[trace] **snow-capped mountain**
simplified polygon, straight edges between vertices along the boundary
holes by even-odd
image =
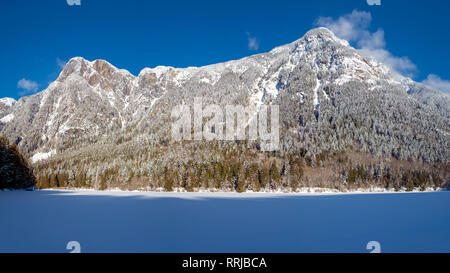
[[[8,114],[8,113],[17,101],[12,98],[1,98],[0,101],[0,117],[2,117]]]
[[[339,150],[354,144],[360,145],[362,150],[378,155],[394,155],[399,158],[429,161],[449,161],[450,103],[449,95],[414,82],[410,79],[394,76],[386,65],[363,56],[345,41],[338,38],[326,28],[318,28],[310,31],[297,41],[275,48],[267,53],[259,54],[233,61],[200,67],[177,68],[162,66],[144,69],[136,76],[103,60],[88,61],[80,57],[72,58],[56,80],[40,93],[22,98],[16,103],[12,100],[0,99],[0,129],[12,140],[17,140],[22,151],[36,162],[74,147],[81,147],[99,143],[113,143],[142,140],[148,145],[171,142],[170,115],[172,107],[181,103],[193,104],[193,97],[204,97],[204,103],[248,105],[256,114],[261,104],[280,104],[282,150],[296,152],[300,149],[306,149],[308,154],[314,155],[324,150]]]
[[[8,97],[4,98],[1,98],[0,101],[0,107],[3,109],[0,111],[4,111],[4,109],[11,107],[16,103],[16,100],[12,99],[14,98],[9,98]]]

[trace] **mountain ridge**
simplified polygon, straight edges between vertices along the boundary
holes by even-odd
[[[194,97],[203,97],[203,104],[213,103],[222,106],[230,104],[247,106],[250,110],[248,120],[257,113],[262,105],[280,105],[280,155],[300,156],[303,164],[321,166],[327,156],[345,151],[366,153],[378,158],[430,163],[450,163],[449,149],[450,115],[448,96],[411,80],[393,75],[387,66],[375,60],[363,56],[346,41],[339,39],[328,29],[318,28],[309,31],[301,38],[291,43],[274,48],[270,51],[226,62],[199,67],[176,68],[165,66],[142,69],[136,77],[126,70],[117,68],[105,60],[88,61],[81,57],[74,57],[67,64],[57,79],[41,92],[22,98],[1,115],[13,117],[0,124],[0,131],[14,141],[39,169],[42,174],[70,173],[72,178],[90,166],[84,175],[91,178],[97,187],[102,183],[99,174],[114,169],[120,178],[130,173],[143,175],[175,165],[186,164],[192,156],[185,150],[208,144],[198,143],[183,149],[170,138],[171,110],[177,104],[193,104]],[[158,154],[147,161],[138,161],[131,151],[146,157],[153,153]],[[226,151],[235,144],[220,143],[221,150]],[[248,143],[249,149],[258,153],[258,144]],[[163,147],[171,151],[164,154],[154,151]],[[204,154],[214,153],[216,147]],[[115,158],[126,161],[119,164]],[[74,163],[69,166],[65,161]]]

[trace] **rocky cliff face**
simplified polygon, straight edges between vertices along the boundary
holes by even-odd
[[[1,98],[0,101],[0,132],[2,129],[2,125],[8,123],[15,117],[10,113],[13,107],[16,102],[14,99],[10,98]]]
[[[372,59],[364,57],[344,40],[339,39],[326,28],[318,28],[310,31],[293,43],[278,47],[267,53],[259,54],[233,61],[201,67],[176,68],[163,66],[143,69],[137,77],[102,60],[88,61],[78,56],[70,60],[56,81],[40,93],[22,98],[18,101],[0,109],[0,131],[17,143],[22,151],[35,163],[50,157],[63,159],[87,156],[76,153],[105,147],[109,152],[102,155],[102,160],[109,163],[99,168],[103,170],[115,164],[124,173],[132,167],[143,174],[145,168],[151,169],[153,165],[133,167],[113,163],[118,145],[126,145],[127,150],[171,145],[171,111],[175,105],[184,103],[192,106],[194,97],[203,97],[203,104],[213,103],[221,105],[234,104],[246,106],[251,110],[248,119],[252,118],[259,110],[261,105],[276,104],[280,106],[280,152],[314,159],[324,152],[330,153],[352,149],[378,157],[421,162],[450,163],[450,95],[392,74],[387,66]],[[165,153],[163,160],[184,155]]]

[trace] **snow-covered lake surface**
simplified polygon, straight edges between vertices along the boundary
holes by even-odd
[[[382,252],[450,252],[450,192],[361,194],[311,194],[297,195],[275,194],[191,193],[100,192],[96,191],[60,191],[47,190],[34,192],[16,191],[0,191],[0,252],[69,252],[66,248],[68,241],[79,241],[82,252],[369,252],[366,248],[368,241],[379,241]]]

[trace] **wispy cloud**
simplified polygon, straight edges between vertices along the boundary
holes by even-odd
[[[381,0],[367,0],[367,4],[371,6],[376,5],[380,6],[381,4]]]
[[[58,66],[61,70],[63,70],[67,63],[67,62],[63,60],[58,57],[56,60],[56,62]]]
[[[434,88],[445,92],[450,93],[450,81],[441,79],[439,76],[432,74],[430,74],[422,83],[429,86]]]
[[[411,77],[417,70],[416,65],[407,57],[396,57],[386,49],[386,43],[383,29],[379,29],[374,32],[370,32],[369,29],[372,19],[371,13],[362,11],[354,10],[352,13],[341,16],[336,19],[329,17],[319,17],[316,21],[316,25],[327,27],[339,37],[355,44],[356,47],[363,55],[374,58],[390,67],[393,72],[405,76]]]
[[[249,32],[245,33],[247,34],[248,42],[248,49],[253,51],[257,51],[259,48],[259,43],[260,43],[258,39],[256,37],[252,37]]]
[[[37,82],[23,78],[17,82],[17,88],[21,89],[23,90],[19,91],[19,95],[24,95],[36,92],[37,91],[39,86]]]
[[[67,4],[70,6],[75,6],[73,5],[77,6],[81,6],[81,0],[66,0]]]

